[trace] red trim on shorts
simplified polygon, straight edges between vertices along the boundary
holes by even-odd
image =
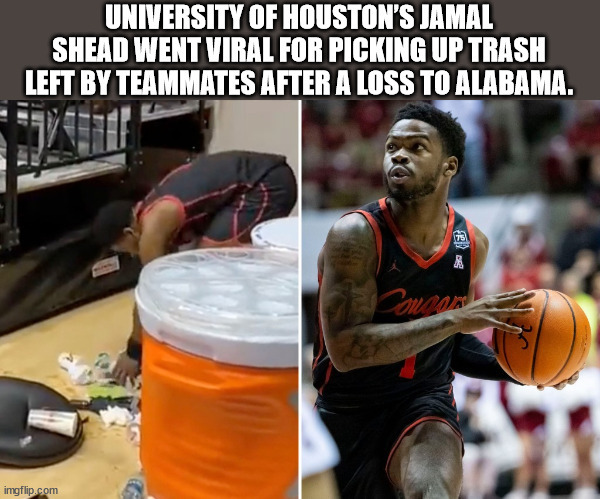
[[[449,426],[461,441],[463,441],[462,436],[449,422],[444,419],[440,417],[434,416],[427,416],[417,420],[407,427],[402,433],[389,453],[385,468],[385,471],[389,481],[395,486],[390,476],[389,471],[389,466],[391,462],[393,456],[396,450],[399,446],[402,440],[406,435],[409,431],[413,429],[420,424],[427,421],[438,421],[443,423]]]
[[[270,200],[270,194],[269,190],[264,183],[258,184],[263,194],[263,197],[261,207],[258,213],[252,221],[245,229],[240,232],[235,232],[231,238],[227,240],[221,241],[221,243],[236,240],[240,240],[244,235],[250,231],[259,223],[263,220],[262,218]]]
[[[471,264],[470,273],[471,277],[470,278],[472,284],[473,282],[474,274],[476,266],[476,238],[474,228],[470,221],[466,220],[465,219],[466,223],[470,241],[471,247]]]
[[[262,221],[262,218],[266,209],[269,204],[270,200],[270,191],[265,183],[262,182],[258,184],[263,194],[263,199],[261,207],[258,214],[250,224],[241,232],[234,237],[238,238],[242,236],[246,233],[252,230],[258,223]]]
[[[193,222],[197,221],[199,219],[204,218],[208,216],[208,213],[202,213],[198,215],[196,215],[186,219],[184,226],[186,226]]]
[[[350,213],[358,213],[364,216],[370,225],[374,233],[376,241],[376,248],[378,259],[378,263],[376,273],[379,274],[380,269],[381,265],[382,249],[382,236],[380,228],[378,224],[370,213],[362,210],[357,210]]]
[[[185,207],[190,207],[204,200],[224,194],[230,190],[238,187],[241,185],[247,185],[249,184],[234,183],[228,185],[228,186],[218,190],[214,191],[210,191],[210,192],[192,200],[185,203]]]
[[[223,240],[216,240],[203,236],[203,239],[211,243],[225,244],[229,242],[233,243],[239,241],[240,238],[254,228],[255,225],[262,221],[262,218],[270,200],[270,193],[265,183],[260,183],[258,184],[263,194],[262,202],[258,213],[247,227],[242,231],[238,233],[239,213],[241,211],[242,205],[245,202],[246,194],[243,195],[240,202],[240,206],[236,207],[232,221],[232,232],[228,238]],[[207,195],[192,202],[191,203],[197,202],[202,199],[206,199]],[[219,194],[225,192],[219,190]],[[234,184],[237,186],[243,184]],[[189,206],[189,202],[188,204],[185,206]]]
[[[387,224],[395,235],[397,241],[404,252],[421,268],[426,269],[441,259],[445,254],[449,247],[451,242],[455,216],[454,209],[448,204],[449,215],[448,213],[448,223],[445,236],[442,245],[438,251],[427,260],[413,250],[406,242],[395,223],[386,202],[386,198],[380,198],[379,204]]]
[[[240,199],[237,207],[234,212],[232,219],[232,225],[231,232],[234,236],[234,237],[238,234],[239,226],[239,215],[245,203],[245,195],[242,195]]]

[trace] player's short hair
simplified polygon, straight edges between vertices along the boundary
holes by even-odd
[[[460,172],[464,161],[466,135],[460,123],[449,113],[441,110],[428,103],[418,102],[420,103],[409,103],[398,111],[395,116],[393,124],[404,119],[413,119],[425,122],[434,127],[440,135],[445,152],[450,156],[455,156],[458,161],[457,173]]]
[[[130,226],[133,217],[132,212],[134,206],[134,202],[129,200],[119,200],[111,202],[100,209],[93,222],[91,229],[91,237],[93,241],[99,245],[108,247],[116,243],[123,234],[124,229]]]

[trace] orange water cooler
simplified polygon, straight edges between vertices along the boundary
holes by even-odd
[[[136,291],[136,300],[144,332],[143,341],[141,439],[140,448],[148,495],[156,499],[280,499],[297,497],[298,455],[298,252],[264,248],[188,251],[161,258],[144,267]]]

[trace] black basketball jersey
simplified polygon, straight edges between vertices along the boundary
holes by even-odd
[[[280,166],[286,166],[286,158],[280,155],[240,151],[230,151],[199,157],[193,162],[182,166],[169,173],[136,207],[136,216],[140,221],[158,201],[171,200],[180,206],[182,220],[180,229],[173,244],[182,244],[188,241],[187,234],[201,234],[207,227],[212,217],[224,207],[229,205],[245,193],[252,189],[273,169]]]
[[[376,310],[372,319],[372,323],[401,323],[462,307],[466,302],[474,268],[475,250],[475,238],[473,225],[449,206],[448,227],[441,249],[426,261],[407,245],[395,223],[385,199],[380,199],[352,212],[362,214],[372,227],[375,237],[378,260],[376,281],[378,294]],[[314,385],[325,403],[353,406],[384,402],[401,398],[412,392],[450,382],[453,378],[451,359],[454,340],[453,336],[407,359],[390,365],[361,368],[342,373],[334,369],[327,352],[319,319],[319,336],[314,347],[313,377]]]

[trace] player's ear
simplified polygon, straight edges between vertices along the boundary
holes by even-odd
[[[447,160],[444,163],[444,175],[448,177],[453,177],[458,171],[458,161],[456,157],[455,156],[451,156],[445,159]]]
[[[139,235],[135,229],[131,227],[127,227],[123,229],[123,235],[126,236],[130,236],[137,240],[139,236]]]

